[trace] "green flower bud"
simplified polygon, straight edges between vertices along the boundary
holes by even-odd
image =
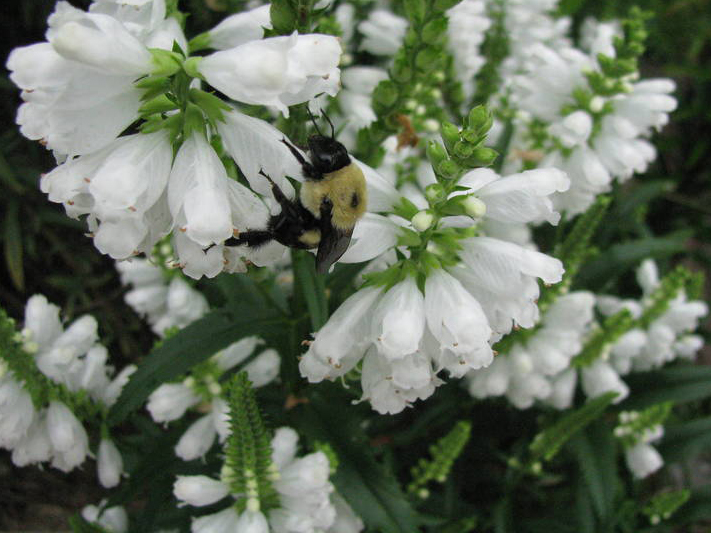
[[[406,15],[408,19],[416,21],[421,21],[424,19],[426,11],[426,4],[425,0],[405,0],[403,2]]]
[[[411,221],[413,228],[419,232],[422,232],[426,230],[431,227],[434,221],[434,216],[430,212],[426,210],[422,210],[417,213],[412,219]]]
[[[483,130],[487,123],[491,123],[491,114],[485,105],[478,105],[471,110],[468,116],[468,128],[480,132]],[[487,127],[484,131],[488,131]]]
[[[474,150],[473,154],[473,158],[478,162],[480,166],[487,166],[492,164],[498,155],[496,150],[486,147],[479,147]]]
[[[447,179],[453,179],[458,177],[461,173],[461,168],[458,164],[453,161],[449,160],[445,160],[435,167],[438,174]]]
[[[452,149],[455,143],[457,143],[460,139],[460,132],[458,127],[453,124],[449,122],[443,122],[441,126],[441,134],[444,141],[448,149]]]
[[[430,48],[425,48],[418,53],[415,59],[415,64],[418,69],[427,73],[440,65],[441,55],[440,51]]]
[[[388,108],[394,104],[398,97],[398,90],[396,84],[390,80],[382,80],[376,87],[373,93],[373,100]]]
[[[438,183],[434,183],[429,185],[425,188],[425,196],[432,204],[445,198],[445,192],[443,186]]]
[[[445,39],[448,22],[447,18],[443,17],[439,17],[428,22],[424,27],[421,35],[424,42],[428,44],[437,44]]]
[[[475,149],[475,147],[468,143],[460,141],[455,143],[453,151],[454,155],[461,159],[465,159],[471,156]]]
[[[434,141],[430,141],[427,146],[426,151],[427,156],[432,165],[436,168],[440,163],[448,159],[448,155],[446,149],[439,143]]]
[[[401,56],[395,58],[392,69],[392,75],[394,80],[402,83],[410,81],[413,75],[413,70],[410,65],[410,61],[405,57]]]
[[[482,218],[486,213],[487,208],[485,203],[480,199],[474,196],[467,196],[465,200],[462,202],[462,206],[464,207],[466,214],[474,219]]]

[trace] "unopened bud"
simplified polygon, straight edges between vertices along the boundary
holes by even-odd
[[[468,196],[462,203],[468,216],[469,216],[475,219],[479,219],[485,215],[487,210],[486,204],[480,199],[474,196]]]
[[[603,98],[600,96],[594,96],[590,101],[589,107],[592,112],[596,113],[600,112],[603,108],[605,103]]]
[[[430,227],[434,221],[433,215],[426,210],[422,210],[413,217],[411,221],[413,228],[419,232],[422,232],[426,230]]]
[[[425,189],[425,196],[430,202],[434,202],[443,198],[444,196],[444,190],[441,184],[437,183],[429,184]]]

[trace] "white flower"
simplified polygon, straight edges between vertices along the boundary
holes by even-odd
[[[190,505],[197,506],[201,506],[210,505],[225,497],[229,492],[229,488],[221,482],[203,475],[196,476],[178,476],[173,491],[176,498]]]
[[[375,344],[379,352],[389,360],[399,359],[413,353],[418,349],[425,326],[425,318],[424,297],[418,288],[413,277],[407,277],[406,279],[388,290],[378,303],[372,314],[372,335],[375,339]]]
[[[639,479],[645,478],[659,469],[664,463],[662,458],[658,451],[652,446],[645,442],[640,442],[625,451],[625,459],[628,467],[635,477]]]
[[[11,449],[25,436],[36,415],[31,397],[11,375],[6,375],[0,379],[0,447]]]
[[[204,456],[209,450],[214,442],[216,434],[215,422],[212,413],[201,417],[190,426],[182,436],[175,447],[175,454],[186,462]]]
[[[358,26],[358,30],[364,37],[359,48],[376,55],[385,55],[389,56],[393,55],[400,47],[408,25],[408,21],[385,10],[377,9],[370,12],[367,20],[360,22]]]
[[[65,404],[57,401],[51,401],[47,410],[47,425],[49,438],[52,445],[52,465],[64,472],[68,472],[83,462],[88,452],[88,436],[83,426]]]
[[[201,246],[220,243],[232,236],[233,229],[229,202],[227,196],[229,178],[223,165],[215,152],[202,135],[196,133],[190,136],[181,146],[176,157],[170,176],[168,191],[168,201],[174,221],[184,220],[184,225],[178,228],[190,239]]]
[[[142,92],[133,85],[135,80],[154,71],[156,65],[145,43],[140,40],[118,19],[98,11],[87,13],[72,7],[66,2],[59,2],[49,20],[48,41],[12,50],[7,63],[12,79],[23,91],[22,95],[25,102],[18,111],[17,120],[23,134],[32,140],[42,140],[47,147],[63,154],[89,154],[106,146],[138,118]],[[145,39],[153,38],[158,34],[146,29]],[[180,42],[182,33],[178,28],[173,33]]]
[[[289,428],[278,428],[272,440],[272,458],[278,471],[274,477],[273,485],[279,496],[279,508],[271,509],[267,517],[259,509],[259,500],[249,496],[246,510],[239,515],[233,505],[216,513],[193,519],[191,530],[196,533],[229,533],[235,531],[247,533],[283,533],[332,531],[340,533],[357,533],[362,530],[362,525],[344,501],[332,502],[331,498],[334,493],[334,487],[329,481],[330,468],[328,458],[321,451],[301,457],[296,457],[297,433]],[[236,499],[245,498],[245,494],[231,494],[228,483],[203,476],[179,476],[174,485],[174,494],[181,502],[195,506],[211,505],[229,495]],[[331,529],[338,522],[349,528],[343,530]]]
[[[52,445],[49,438],[46,420],[46,409],[35,415],[32,423],[27,430],[23,438],[15,444],[12,453],[12,460],[15,465],[21,467],[37,463],[45,462],[50,460],[52,452]]]
[[[262,39],[264,33],[264,29],[272,29],[270,18],[270,5],[266,4],[250,10],[228,16],[212,29],[208,31],[210,47],[219,50],[224,50],[236,47],[250,41]]]
[[[618,403],[628,396],[629,392],[629,388],[620,378],[616,371],[607,363],[600,358],[588,366],[581,369],[581,382],[584,393],[590,398],[594,398],[608,392],[618,392],[612,403]]]
[[[47,35],[48,40],[59,54],[66,58],[95,68],[100,71],[114,75],[127,75],[136,77],[150,73],[153,69],[152,57],[149,51],[141,42],[128,32],[121,22],[110,16],[98,13],[87,13],[73,7],[66,2],[59,2],[48,20],[49,28]]]
[[[318,334],[303,357],[299,365],[302,374],[312,382],[320,381],[325,378],[333,379],[344,374],[354,366],[362,356],[369,340],[367,336],[370,328],[369,313],[380,293],[380,289],[372,287],[360,290],[346,300],[329,319],[326,325],[319,330]]]
[[[441,367],[445,368],[454,376],[462,376],[467,370],[488,366],[493,359],[493,353],[488,342],[492,334],[487,318],[479,303],[462,285],[459,281],[443,270],[438,270],[428,276],[425,286],[425,310],[428,328],[439,344],[440,353],[437,359]]]
[[[231,506],[217,513],[203,516],[193,520],[191,527],[192,533],[231,533],[237,530],[236,527],[239,516],[235,508]]]
[[[447,39],[448,48],[454,59],[456,76],[462,84],[467,101],[474,95],[474,78],[486,61],[480,52],[480,47],[492,22],[486,15],[486,4],[481,0],[463,0],[446,12],[449,22],[447,29]]]
[[[128,530],[128,517],[124,508],[120,506],[105,508],[106,502],[104,499],[99,506],[89,505],[82,509],[81,514],[84,519],[91,523],[96,523],[110,533],[126,533]]]
[[[106,488],[110,488],[119,484],[121,476],[123,472],[123,461],[120,452],[112,441],[108,439],[102,439],[99,448],[97,457],[98,477],[102,486]]]
[[[184,414],[187,409],[200,401],[200,398],[194,394],[192,390],[181,383],[164,383],[157,388],[148,398],[147,408],[155,422],[166,422],[178,419]]]
[[[338,90],[339,76],[338,62],[342,51],[336,37],[316,34],[299,35],[295,33],[290,36],[273,37],[261,40],[247,42],[231,49],[216,52],[202,59],[197,67],[208,83],[234,100],[250,104],[273,106],[288,117],[288,106],[308,101],[323,92],[334,96]]]

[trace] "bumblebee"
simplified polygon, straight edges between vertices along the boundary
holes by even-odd
[[[364,215],[367,204],[367,193],[366,182],[362,171],[350,158],[345,147],[335,139],[335,130],[330,120],[326,117],[331,129],[331,137],[322,135],[312,115],[310,116],[318,134],[308,137],[309,162],[287,139],[281,139],[301,165],[305,179],[301,186],[298,198],[293,200],[288,198],[274,181],[261,170],[260,174],[270,182],[273,195],[281,207],[280,213],[271,216],[266,229],[261,230],[247,229],[224,242],[229,246],[246,245],[250,247],[258,247],[274,239],[285,246],[301,249],[316,249],[316,268],[319,273],[324,273],[347,251],[356,222]]]

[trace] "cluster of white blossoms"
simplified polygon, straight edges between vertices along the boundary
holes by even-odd
[[[541,320],[540,327],[523,343],[517,343],[504,354],[500,354],[488,368],[471,372],[467,375],[469,390],[474,397],[481,398],[504,395],[518,409],[528,409],[536,400],[562,410],[572,406],[578,379],[585,395],[590,398],[612,391],[617,392],[616,403],[628,396],[630,390],[621,377],[633,371],[645,371],[660,367],[678,358],[692,359],[703,344],[702,337],[690,333],[698,327],[698,320],[707,314],[708,308],[704,302],[694,300],[688,301],[683,289],[670,301],[668,309],[645,328],[633,327],[603,351],[601,356],[585,367],[572,364],[596,329],[594,307],[603,316],[612,315],[623,309],[630,310],[633,319],[639,319],[650,304],[650,296],[660,285],[656,266],[652,260],[645,260],[637,271],[637,277],[644,291],[642,301],[623,300],[610,296],[595,296],[587,292],[575,292],[559,297],[549,308]]]
[[[284,174],[301,179],[299,165],[281,140],[283,135],[266,122],[248,116],[199,88],[202,81],[239,103],[266,105],[288,116],[288,106],[311,100],[318,94],[336,95],[339,85],[340,45],[335,37],[315,34],[263,38],[265,8],[230,18],[198,40],[199,46],[219,49],[208,56],[185,57],[191,51],[178,22],[166,12],[165,0],[146,0],[137,11],[122,2],[94,2],[87,13],[60,1],[50,17],[46,42],[15,49],[6,62],[13,81],[23,90],[18,119],[23,134],[48,146],[63,163],[42,177],[41,187],[51,201],[63,203],[70,217],[86,216],[97,249],[119,260],[143,252],[148,255],[160,238],[171,233],[180,265],[188,276],[214,276],[223,271],[244,271],[243,258],[261,266],[283,255],[283,246],[266,246],[258,250],[223,246],[235,231],[266,225],[270,205],[253,191],[270,196],[268,183],[258,173],[262,169],[287,190]],[[220,155],[232,157],[254,190],[229,177]],[[221,144],[226,153],[218,154],[211,143]],[[232,25],[241,33],[239,37],[229,37]],[[141,133],[121,134],[135,129],[138,120]],[[183,54],[172,51],[176,42]]]
[[[120,274],[121,282],[132,287],[124,296],[126,303],[140,315],[143,316],[157,335],[164,336],[167,331],[176,328],[180,329],[200,318],[208,311],[209,306],[204,296],[179,276],[172,276],[168,280],[165,271],[147,259],[135,258],[130,260],[117,262],[116,267]]]
[[[19,334],[22,349],[29,359],[25,368],[32,367],[33,376],[22,379],[12,370],[12,363],[0,358],[0,447],[11,450],[13,463],[19,466],[48,462],[55,468],[68,472],[81,465],[90,453],[90,445],[87,431],[72,409],[100,412],[115,403],[123,387],[137,367],[130,365],[117,374],[107,362],[108,354],[106,348],[98,343],[97,324],[93,317],[85,315],[77,319],[65,329],[60,320],[58,307],[49,303],[44,296],[36,295],[28,300],[25,313],[24,330]],[[117,448],[106,432],[96,449],[99,482],[107,488],[118,484],[123,471],[122,458]],[[84,406],[68,406],[65,401],[82,397]],[[59,394],[53,384],[61,388],[66,394]]]
[[[219,382],[223,375],[241,365],[254,387],[261,387],[273,381],[279,373],[280,363],[279,354],[273,349],[262,350],[252,359],[248,363],[244,364],[263,341],[257,337],[247,337],[232,344],[206,361],[194,367],[186,378],[179,382],[161,384],[148,398],[147,408],[155,422],[165,423],[181,419],[189,408],[194,408],[202,415],[186,431],[179,440],[175,448],[176,455],[187,461],[203,456],[211,449],[216,437],[223,443],[229,432],[229,408],[224,398],[223,388]]]
[[[278,495],[279,507],[262,512],[257,494],[232,493],[230,485],[234,474],[226,464],[223,468],[219,480],[206,476],[179,476],[174,486],[174,494],[179,501],[192,506],[208,506],[228,497],[233,503],[219,512],[194,518],[191,529],[193,533],[206,533],[236,531],[247,533],[357,533],[363,530],[363,523],[353,512],[350,507],[337,493],[329,480],[330,472],[329,458],[320,451],[297,458],[298,435],[293,429],[284,427],[277,429],[271,442],[272,484]],[[234,504],[234,500],[243,503],[241,513]]]
[[[515,110],[514,131],[511,147],[514,157],[508,161],[507,168],[513,169],[538,165],[563,169],[571,179],[570,189],[554,198],[557,208],[570,214],[580,214],[592,204],[596,196],[609,190],[613,181],[624,181],[636,173],[643,173],[656,156],[656,151],[646,137],[668,122],[668,114],[676,108],[676,101],[670,94],[676,86],[671,79],[637,80],[639,74],[635,71],[620,79],[606,78],[601,63],[606,58],[616,58],[614,39],[620,37],[614,25],[587,23],[585,43],[591,48],[584,50],[576,48],[551,34],[544,39],[528,42],[523,57],[508,74],[508,105]]]
[[[382,214],[368,213],[356,228],[353,237],[354,243],[341,260],[345,262],[371,261],[380,268],[401,273],[390,286],[367,285],[345,301],[317,333],[300,363],[301,373],[312,382],[341,377],[362,363],[360,378],[364,400],[368,400],[379,413],[397,413],[415,400],[429,397],[441,381],[436,375],[445,369],[451,376],[460,377],[470,370],[488,366],[493,360],[492,344],[516,326],[532,327],[537,319],[538,277],[548,284],[560,282],[564,270],[559,260],[516,244],[484,235],[479,227],[491,219],[505,225],[547,220],[556,224],[560,216],[553,210],[549,195],[568,188],[568,178],[556,169],[543,169],[502,177],[488,169],[476,169],[464,175],[458,182],[459,188],[446,199],[461,203],[463,215],[442,217],[438,222],[427,210],[428,196],[410,188],[407,193],[413,206],[421,207],[408,221],[384,209]],[[445,238],[451,228],[459,229],[477,230],[456,240],[459,250],[451,265],[434,268],[419,278],[415,260],[423,244],[404,246],[400,236],[403,229],[433,238],[425,247],[428,254],[441,258],[438,232]],[[422,175],[423,188],[431,193],[439,186],[430,170]],[[394,196],[376,192],[377,201]],[[396,260],[398,254],[413,260]]]
[[[614,435],[622,441],[625,451],[625,459],[627,466],[636,479],[641,479],[647,477],[663,466],[664,462],[660,454],[650,443],[658,441],[664,436],[664,428],[660,423],[652,426],[639,429],[634,427],[634,423],[640,418],[637,411],[626,411],[619,414],[620,424],[614,429]]]

